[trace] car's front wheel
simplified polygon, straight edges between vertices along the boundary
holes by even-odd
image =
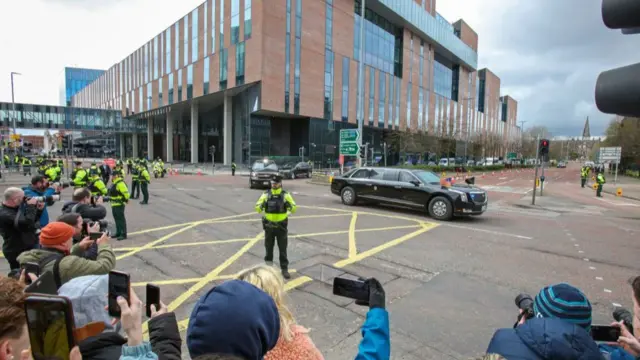
[[[356,194],[355,190],[351,187],[347,186],[347,187],[343,188],[341,192],[341,199],[343,204],[346,205],[352,206],[356,204]]]
[[[437,196],[432,198],[427,207],[429,215],[433,218],[437,220],[448,221],[453,217],[453,207],[449,199],[445,197],[441,196]]]

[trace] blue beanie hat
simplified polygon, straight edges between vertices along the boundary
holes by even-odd
[[[534,312],[536,317],[549,318],[559,318],[579,326],[589,331],[592,320],[592,308],[590,303],[586,296],[578,289],[566,283],[562,283],[543,288],[535,298],[534,303]]]
[[[280,334],[280,323],[279,314],[274,300],[267,294],[248,282],[237,280],[230,280],[210,290],[196,302],[190,317],[187,332],[187,345],[191,358],[209,354],[222,354],[238,356],[246,360],[261,360],[265,354],[275,346]]]

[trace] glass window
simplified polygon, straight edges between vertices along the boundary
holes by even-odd
[[[158,107],[160,107],[164,106],[163,99],[163,79],[161,76],[158,81]]]
[[[173,73],[170,73],[168,76],[168,104],[173,104],[174,86],[174,77]]]
[[[375,69],[370,66],[368,67],[369,71],[369,117],[368,115],[369,121],[369,125],[373,127],[374,119],[374,105],[375,99],[374,101],[375,91]]]
[[[299,109],[300,85],[300,81],[301,41],[301,24],[302,20],[301,16],[302,8],[302,0],[296,0],[296,9],[295,13],[296,17],[295,50],[294,77],[294,114],[299,114]]]
[[[167,74],[171,72],[171,50],[172,46],[171,35],[171,28],[168,28],[165,32],[165,60],[164,58],[165,64],[165,74]]]
[[[198,58],[198,37],[199,33],[198,28],[198,7],[192,11],[191,15],[192,23],[191,29],[192,33],[191,40],[191,49],[192,53],[191,60],[192,62],[196,62]]]
[[[231,45],[237,44],[239,41],[239,26],[240,18],[239,20],[240,14],[240,0],[231,0]]]
[[[224,49],[224,16],[225,0],[220,0],[219,22],[219,48],[220,50]]]
[[[245,43],[244,42],[237,44],[236,53],[236,86],[243,85],[245,76]]]
[[[285,48],[285,76],[284,80],[285,88],[285,101],[284,99],[285,107],[285,112],[289,114],[290,78],[290,39],[291,7],[291,0],[286,0],[286,25]]]
[[[138,112],[140,112],[144,111],[143,109],[144,105],[143,92],[143,88],[141,85],[138,89],[139,97]]]
[[[144,71],[143,69],[144,75],[144,83],[146,84],[149,80],[149,43],[148,43],[144,45]]]
[[[154,80],[158,78],[159,66],[159,36],[158,36],[154,38],[153,46],[154,52],[154,57],[153,74]]]
[[[371,169],[369,173],[369,178],[375,180],[383,180],[383,177],[386,171],[387,170],[379,169]]]
[[[203,80],[204,78],[203,85],[203,93],[204,95],[209,94],[210,71],[210,59],[211,58],[207,57],[204,60],[204,69]]]
[[[363,169],[358,169],[360,170],[356,170],[356,172],[349,177],[352,178],[367,179],[369,176],[369,170]]]
[[[179,48],[179,22],[174,23],[174,32],[175,40],[174,44],[175,56],[174,70],[177,70],[179,67],[179,61],[180,57]]]
[[[210,14],[211,20],[211,44],[212,50],[211,48],[211,53],[215,53],[216,49],[215,34],[217,30],[216,25],[215,27],[216,21],[215,13],[216,11],[216,4],[217,0],[212,0],[211,3],[211,16]]]
[[[440,184],[440,177],[434,173],[429,171],[413,171],[412,173],[417,177],[425,184],[429,184],[436,185]]]
[[[378,110],[379,114],[378,121],[378,127],[384,127],[385,115],[385,105],[386,83],[386,73],[380,71],[379,88],[379,99]]]
[[[247,40],[251,38],[252,32],[252,0],[245,0],[244,26],[244,39]]]
[[[342,121],[348,121],[349,99],[349,62],[350,64],[349,57],[343,56],[342,63],[342,100],[341,117]]]
[[[400,92],[401,80],[400,78],[396,78],[395,83],[396,88],[395,89],[396,102],[395,117],[395,127],[397,128],[399,127],[400,117],[399,119],[400,113]]]
[[[182,68],[178,70],[178,92],[177,101],[180,102],[182,101],[182,70],[183,70]]]
[[[331,2],[327,0],[326,5],[325,28],[325,48],[330,50],[332,47],[332,35],[333,15],[332,17],[333,11],[333,7]]]
[[[219,73],[220,89],[222,90],[226,89],[227,83],[227,64],[228,50],[226,49],[221,49],[220,53],[219,68]]]
[[[325,69],[324,92],[324,118],[328,120],[332,120],[333,101],[333,81],[334,77],[333,70],[334,69],[333,62],[333,52],[328,49],[325,49]]]
[[[409,183],[413,181],[418,181],[416,177],[407,171],[401,171],[399,177],[399,181]]]
[[[435,59],[433,62],[434,66],[434,92],[447,98],[450,99],[452,98],[453,86],[453,70],[444,65]]]
[[[207,56],[208,52],[207,53],[208,47],[208,41],[207,43],[208,35],[208,3],[209,2],[205,1],[204,6],[203,23],[204,21],[203,42],[204,47],[203,49],[203,53],[205,57]],[[215,2],[215,0],[212,1]]]
[[[187,100],[193,98],[193,64],[189,64],[187,68]]]
[[[189,62],[189,29],[189,14],[188,14],[184,17],[183,36],[183,66],[186,66]]]
[[[396,170],[385,169],[383,173],[383,180],[388,181],[398,181],[399,176],[399,172],[400,171]]]
[[[149,83],[146,85],[147,95],[147,105],[146,110],[150,110],[152,107],[152,88],[151,83]]]

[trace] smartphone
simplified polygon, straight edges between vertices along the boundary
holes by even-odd
[[[91,232],[89,235],[90,239],[95,241],[99,239],[103,236],[103,233],[101,232]]]
[[[108,286],[108,312],[111,317],[119,318],[121,314],[120,306],[117,303],[117,297],[121,296],[125,298],[130,305],[130,276],[126,273],[116,271],[112,271],[109,273]]]
[[[620,329],[616,327],[605,325],[591,325],[591,331],[592,339],[597,342],[617,342],[618,338],[620,337],[621,333]]]
[[[157,286],[151,284],[147,284],[146,289],[146,313],[147,317],[151,317],[151,305],[155,305],[156,312],[160,307],[160,288]]]
[[[74,326],[73,312],[71,303],[67,298],[59,296],[39,295],[29,295],[25,301],[25,309],[31,349],[32,355],[34,360],[54,359],[59,360],[68,360],[70,351],[75,345],[73,334]]]
[[[40,275],[40,267],[38,263],[32,262],[26,262],[28,263],[21,264],[21,272],[24,270],[27,274],[30,273],[35,275],[37,277],[41,276]],[[25,281],[28,286],[32,283],[31,278],[27,275],[25,277]]]
[[[356,279],[349,279],[342,277],[336,277],[333,281],[333,294],[339,296],[345,297],[365,302],[369,302],[369,288],[367,284],[362,280]]]
[[[38,277],[35,281],[25,288],[24,293],[32,293],[52,295],[57,295],[58,291],[53,273],[54,272],[49,271],[45,271],[42,275]]]

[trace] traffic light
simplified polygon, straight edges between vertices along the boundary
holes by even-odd
[[[359,151],[359,158],[364,159],[366,158],[366,144],[364,144],[360,146]]]
[[[640,83],[636,80],[640,78],[640,63],[602,72],[598,77],[595,92],[596,104],[599,110],[605,113],[629,116],[640,116],[640,104],[637,100],[637,95],[640,91]],[[623,34],[640,34],[640,0],[602,0],[602,16],[604,24],[611,29],[621,29]]]
[[[62,148],[64,149],[68,149],[72,147],[72,138],[71,134],[66,134],[68,135],[64,135],[62,139]]]
[[[542,157],[544,157],[549,154],[549,140],[547,139],[541,139],[539,145],[539,155]]]

